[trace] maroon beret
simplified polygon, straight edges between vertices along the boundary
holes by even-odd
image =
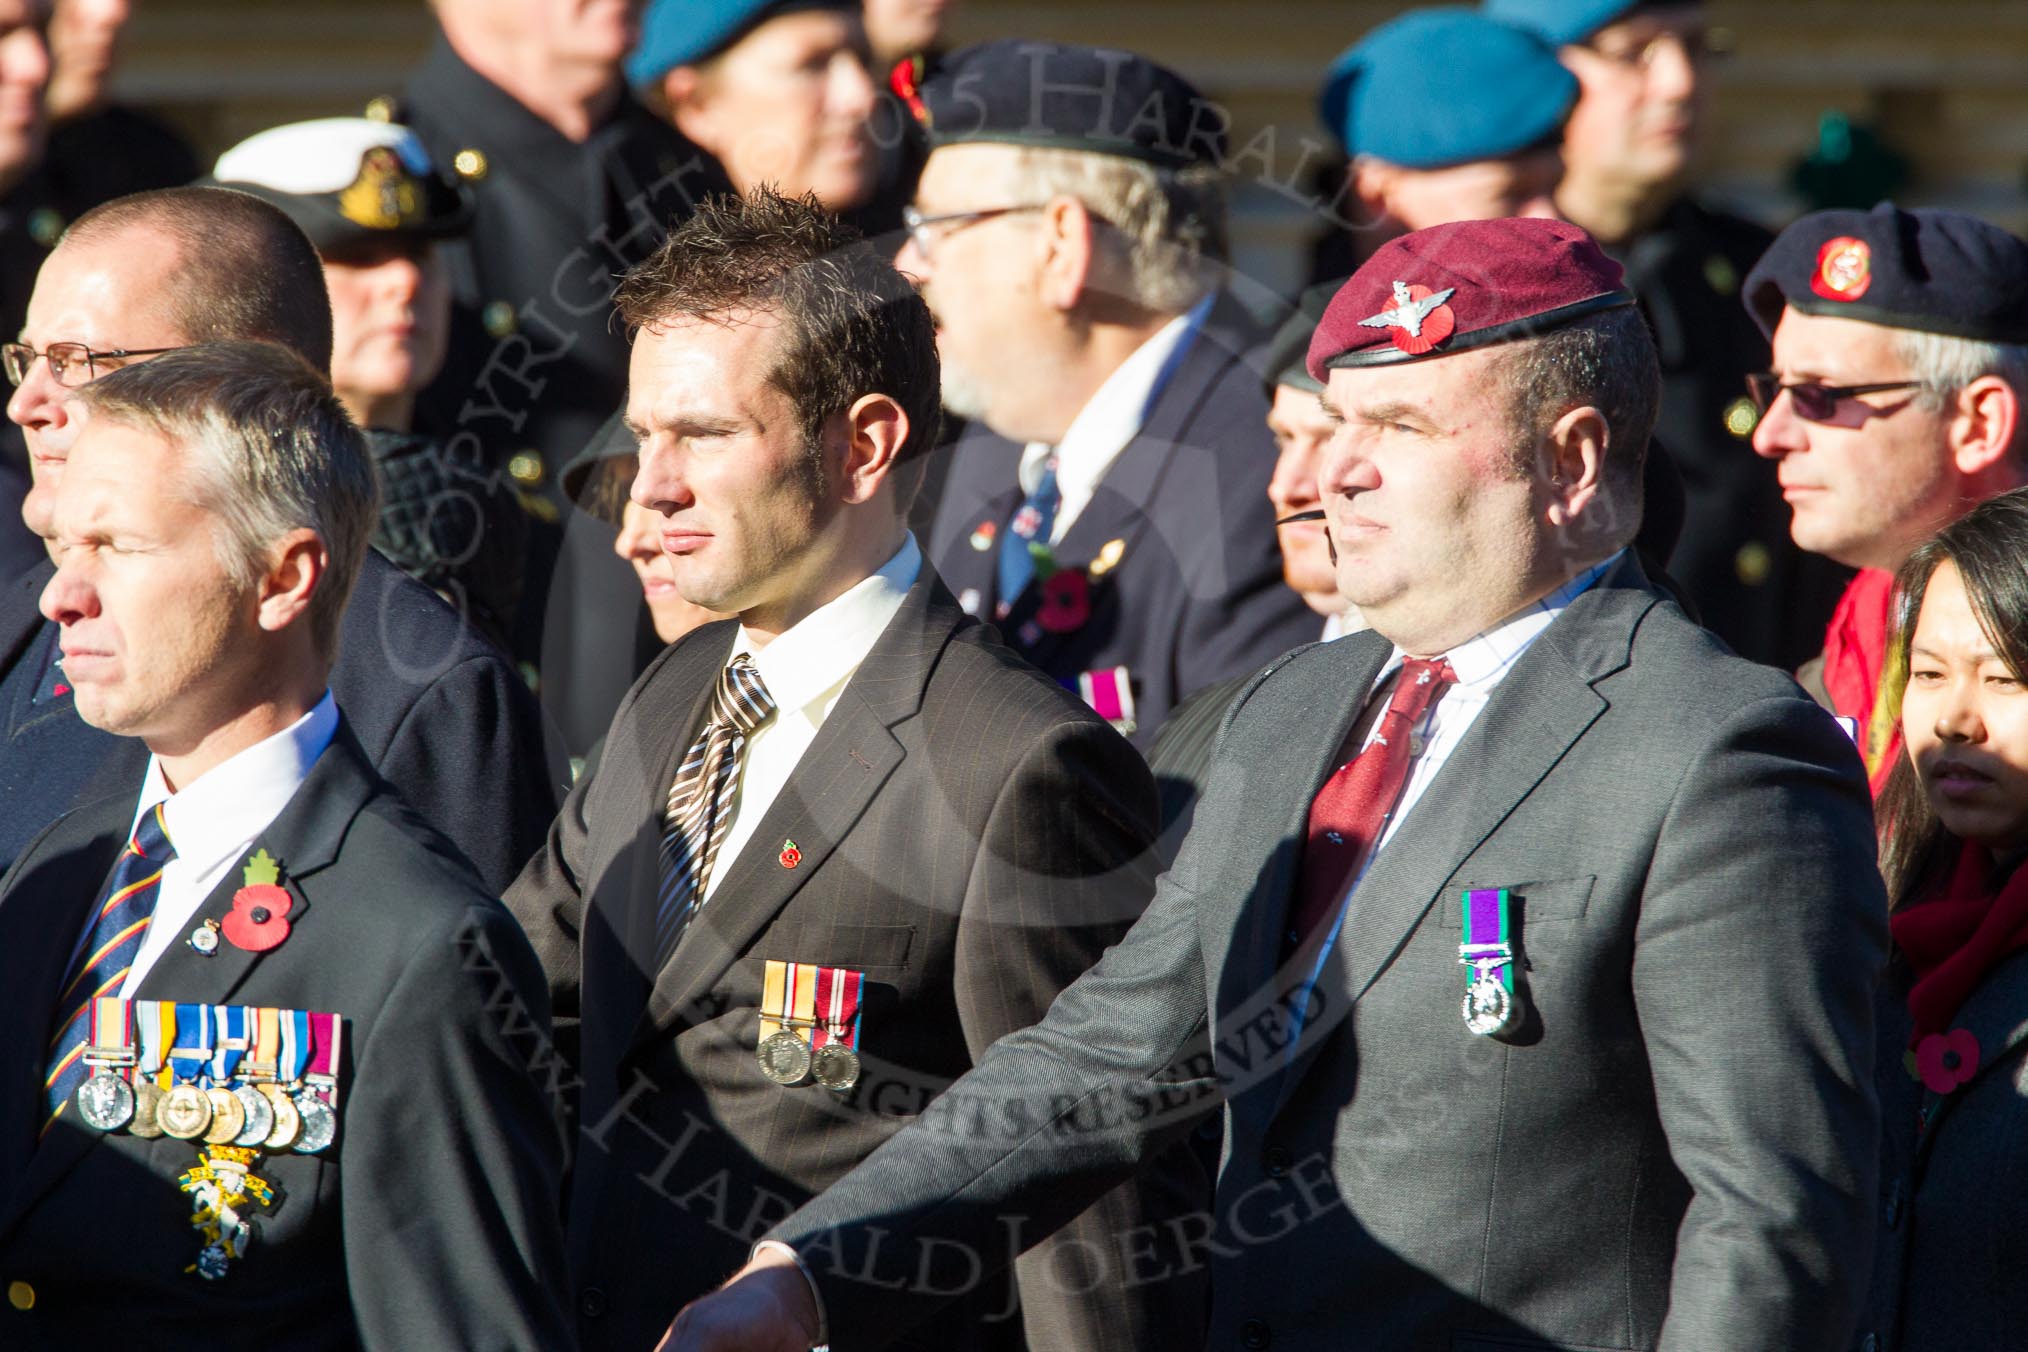
[[[1307,370],[1315,380],[1327,380],[1327,369],[1387,364],[1443,355],[1539,335],[1600,312],[1634,305],[1634,295],[1622,286],[1622,270],[1582,228],[1565,222],[1534,217],[1447,223],[1386,242],[1337,292],[1317,327],[1308,350]]]

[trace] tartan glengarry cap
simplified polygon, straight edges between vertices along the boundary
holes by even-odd
[[[918,90],[905,95],[925,127],[931,148],[966,143],[1003,143],[1116,155],[1170,169],[1223,165],[1230,117],[1182,76],[1139,55],[1125,51],[1027,39],[1003,39],[962,48],[943,59]]]
[[[1740,295],[1762,332],[1771,337],[1786,305],[1808,315],[1842,317],[1880,325],[1995,343],[2028,344],[2028,243],[1999,227],[1967,213],[1933,208],[1903,209],[1884,201],[1869,211],[1829,210],[1808,215],[1787,226],[1749,273]]]
[[[1313,379],[1326,382],[1328,369],[1379,365],[1436,357],[1539,335],[1604,311],[1632,306],[1636,299],[1622,284],[1623,271],[1582,228],[1562,221],[1533,217],[1447,223],[1401,236],[1381,246],[1336,293],[1311,339],[1306,367]]]
[[[1376,29],[1336,59],[1319,94],[1319,117],[1350,155],[1369,155],[1407,168],[1428,170],[1506,157],[1556,142],[1579,92],[1577,81],[1551,48],[1533,33],[1487,18],[1473,10],[1451,7],[1414,10]]]

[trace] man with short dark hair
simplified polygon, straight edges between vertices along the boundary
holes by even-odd
[[[10,1279],[2,1341],[10,1348],[76,1348],[129,1336],[138,1310],[165,1345],[229,1349],[487,1347],[554,1352],[571,1338],[551,1277],[562,1259],[555,1199],[564,1157],[551,1106],[528,1067],[548,1026],[538,964],[512,919],[444,839],[417,819],[368,762],[326,684],[351,588],[373,524],[376,482],[362,439],[320,373],[272,343],[187,346],[79,389],[71,415],[78,434],[51,510],[59,564],[40,601],[58,627],[77,711],[96,728],[142,743],[146,769],[42,833],[8,873],[0,903],[0,1268]]]
[[[1034,1026],[1005,1038],[952,1090],[1001,1131],[948,1120],[913,1125],[765,1239],[741,1278],[680,1316],[666,1344],[684,1352],[880,1344],[938,1303],[914,1274],[992,1244],[992,1216],[1012,1207],[1052,1222],[1134,1170],[1150,1144],[1223,1107],[1225,1138],[1208,1253],[1211,1347],[1317,1352],[1354,1346],[1432,1352],[1539,1346],[1753,1352],[1843,1352],[1853,1335],[1869,1256],[1879,1122],[1871,1086],[1873,988],[1885,961],[1886,919],[1865,789],[1849,742],[1787,678],[1729,653],[1648,582],[1630,550],[1658,384],[1653,350],[1618,266],[1568,223],[1516,218],[1435,227],[1385,244],[1331,301],[1307,354],[1337,425],[1321,477],[1341,590],[1373,629],[1289,654],[1248,684],[1227,714],[1195,828],[1142,920]]]
[[[836,1179],[932,1102],[998,1036],[1038,1020],[1056,994],[1126,930],[1151,890],[1152,785],[1134,750],[1066,692],[1026,666],[958,608],[904,526],[937,421],[937,353],[929,312],[904,279],[816,202],[761,192],[709,201],[619,287],[618,305],[634,337],[626,420],[641,445],[632,499],[657,514],[674,581],[686,600],[738,618],[694,629],[651,666],[619,708],[595,772],[581,781],[508,901],[542,955],[559,1018],[577,1025],[580,1129],[569,1202],[571,1286],[586,1347],[645,1348],[685,1302],[721,1281],[763,1229]],[[1115,1191],[1020,1265],[1018,1322],[1006,1288],[981,1270],[958,1280],[965,1298],[912,1346],[1094,1348],[1194,1345],[1202,1336],[1195,1282],[1137,1282],[1119,1245],[1155,1228],[1155,1203],[1188,1208],[1192,1162],[1178,1152],[1150,1183]],[[1012,1212],[999,1219],[1003,1260],[1039,1238]]]
[[[313,247],[278,209],[248,194],[215,188],[178,188],[119,199],[81,217],[42,270],[20,341],[0,345],[0,359],[14,388],[7,414],[26,436],[36,481],[22,512],[40,535],[76,429],[71,401],[78,389],[107,371],[204,340],[257,337],[287,346],[322,371],[329,367],[333,331],[321,268]],[[538,845],[554,812],[562,777],[547,768],[540,709],[503,654],[468,628],[433,593],[369,550],[331,677],[373,764],[430,823],[462,849],[490,888],[503,889]],[[139,773],[138,745],[106,737],[79,720],[58,657],[57,630],[34,611],[51,566],[44,562],[0,593],[0,699],[8,732],[0,751],[0,863],[10,860],[35,832],[80,800]]]

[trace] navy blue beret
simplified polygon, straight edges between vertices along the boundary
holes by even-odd
[[[1884,201],[1870,211],[1832,210],[1808,214],[1785,229],[1750,272],[1740,294],[1761,331],[1771,336],[1785,305],[1810,315],[1843,317],[1887,326],[1997,343],[2028,344],[2028,243],[1998,227],[1966,213],[1932,208],[1903,209]]]
[[[1483,0],[1482,9],[1490,17],[1534,31],[1555,46],[1584,42],[1607,25],[1617,21],[1654,0]],[[1696,0],[1667,0],[1674,4],[1692,3]]]
[[[1036,40],[1004,39],[970,46],[949,54],[918,89],[895,86],[924,123],[932,147],[968,143],[1005,143],[1115,155],[1167,168],[1222,165],[1226,153],[1228,116],[1182,76],[1132,52]]]
[[[781,14],[813,9],[860,10],[859,0],[651,0],[642,20],[641,37],[626,66],[628,79],[636,88],[654,84],[671,69],[704,61],[726,50],[760,24]]]
[[[1322,120],[1351,155],[1368,155],[1414,169],[1432,169],[1508,156],[1550,140],[1558,133],[1579,92],[1577,82],[1548,45],[1531,33],[1487,18],[1473,10],[1455,7],[1412,11],[1376,29],[1338,58],[1328,73],[1318,101]]]

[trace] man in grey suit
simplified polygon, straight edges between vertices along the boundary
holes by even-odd
[[[1222,1104],[1226,1140],[1207,1245],[1211,1347],[1492,1352],[1515,1348],[1837,1350],[1851,1336],[1867,1266],[1878,1116],[1871,1089],[1870,994],[1885,958],[1885,913],[1862,774],[1850,741],[1787,677],[1736,658],[1647,581],[1630,549],[1657,386],[1655,355],[1618,269],[1580,229],[1548,220],[1441,225],[1388,243],[1344,286],[1321,321],[1307,363],[1339,425],[1320,476],[1341,588],[1374,630],[1292,653],[1243,689],[1227,716],[1194,831],[1142,920],[1032,1028],[1003,1040],[951,1092],[1025,1131],[908,1130],[762,1241],[738,1281],[679,1316],[668,1342],[684,1351],[877,1345],[935,1304],[934,1279],[1009,1207],[1047,1223],[1133,1169],[1154,1144]]]
[[[1073,696],[1022,662],[957,605],[902,524],[937,423],[937,354],[929,312],[900,275],[811,198],[789,200],[759,188],[747,199],[711,199],[619,288],[620,312],[635,332],[626,422],[641,443],[632,499],[656,514],[676,585],[690,602],[739,618],[693,630],[650,666],[619,708],[596,769],[580,780],[541,851],[506,897],[541,955],[568,1050],[580,1129],[569,1198],[569,1273],[582,1346],[626,1352],[650,1345],[680,1307],[738,1267],[753,1240],[919,1115],[1000,1036],[1041,1019],[1051,1000],[1127,930],[1152,893],[1153,784],[1133,748]],[[1120,1296],[1118,1241],[1201,1204],[1202,1171],[1182,1149],[1139,1181],[1115,1189],[1019,1265],[1019,1303],[980,1267],[946,1286],[964,1299],[907,1344],[922,1349],[1101,1352],[1192,1344],[1203,1336],[1201,1273]],[[997,1267],[1041,1237],[1013,1210],[998,1219]]]

